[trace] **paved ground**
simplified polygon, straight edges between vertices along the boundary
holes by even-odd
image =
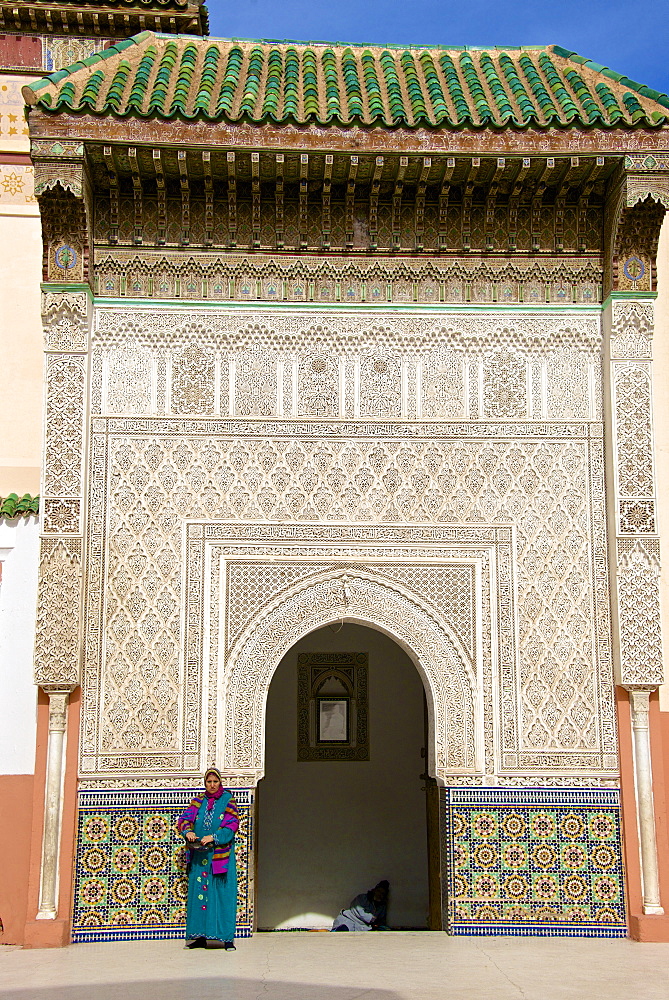
[[[0,947],[0,999],[5,1000],[299,1000],[601,1000],[666,1000],[669,995],[669,944],[637,944],[627,940],[544,938],[454,938],[435,933],[348,934],[286,933],[260,935],[237,942],[237,952],[185,950],[181,941],[165,941],[82,944],[59,950],[26,950]]]

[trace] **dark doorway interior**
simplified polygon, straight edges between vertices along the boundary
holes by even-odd
[[[258,842],[257,925],[259,929],[328,928],[337,912],[356,895],[385,878],[391,882],[390,923],[395,927],[425,929],[428,925],[428,854],[423,750],[425,743],[425,699],[422,681],[411,659],[393,640],[376,630],[361,625],[337,623],[311,633],[292,648],[276,670],[268,697],[266,723],[266,775],[258,789]],[[301,652],[367,652],[368,664],[369,761],[297,761],[297,662]]]

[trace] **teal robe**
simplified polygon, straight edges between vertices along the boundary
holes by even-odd
[[[186,919],[186,940],[202,937],[223,942],[232,941],[235,936],[237,900],[237,881],[234,839],[234,832],[227,828],[221,828],[220,824],[231,796],[230,792],[226,791],[214,802],[212,810],[208,813],[206,796],[199,808],[194,823],[194,832],[198,838],[213,834],[216,844],[230,844],[230,853],[227,874],[212,874],[213,846],[205,850],[191,851],[191,860],[188,878],[188,893]]]

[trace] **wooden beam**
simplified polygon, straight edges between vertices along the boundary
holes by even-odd
[[[179,168],[182,209],[181,218],[181,243],[187,246],[190,242],[190,228],[191,224],[190,215],[190,190],[187,166],[187,154],[186,150],[177,150],[177,159]]]
[[[251,152],[252,182],[252,244],[254,248],[260,249],[261,214],[260,195],[261,197],[259,164],[260,156],[259,152]]]
[[[369,245],[371,250],[376,250],[378,246],[378,202],[381,178],[385,159],[381,156],[377,156],[375,162],[374,170],[371,182],[370,191],[369,220]]]
[[[542,233],[542,208],[543,196],[546,189],[549,178],[555,168],[555,158],[551,157],[546,159],[543,169],[534,189],[532,196],[531,221],[531,232],[532,250],[537,251],[541,249]]]
[[[299,249],[303,250],[307,248],[308,244],[308,189],[309,155],[303,152],[300,156],[299,202],[298,219],[298,230],[299,234],[298,243]]]
[[[484,249],[489,250],[494,250],[494,245],[496,203],[499,186],[501,179],[506,167],[506,159],[503,157],[498,157],[496,161],[495,171],[486,193],[484,232]]]
[[[424,224],[425,196],[428,178],[432,164],[432,159],[424,156],[422,164],[421,173],[418,181],[415,204],[415,249],[421,251],[424,249]]]
[[[445,250],[447,246],[448,232],[448,206],[452,179],[455,168],[455,158],[449,156],[446,161],[446,166],[443,177],[439,197],[439,250]]]
[[[237,201],[236,178],[236,160],[234,151],[227,151],[227,158],[228,180],[228,213],[229,247],[236,247],[237,243]]]
[[[479,157],[472,157],[468,167],[467,176],[464,183],[461,227],[462,241],[462,247],[465,252],[471,250],[471,212],[474,187],[480,168],[481,161]]]
[[[202,159],[204,178],[205,204],[205,217],[204,221],[205,235],[205,245],[210,247],[213,243],[214,219],[214,204],[213,181],[211,165],[211,152],[208,150],[202,150]]]
[[[119,219],[119,196],[118,175],[113,155],[113,150],[111,146],[103,146],[103,157],[107,168],[110,187],[110,220],[109,241],[112,245],[118,243]]]
[[[400,156],[399,162],[392,199],[391,228],[392,249],[399,249],[401,245],[401,206],[405,174],[408,167],[408,156]]]
[[[349,167],[345,199],[345,221],[346,243],[347,249],[352,249],[354,241],[354,207],[356,178],[359,162],[358,155],[350,156]]]
[[[331,192],[333,165],[333,154],[326,154],[325,158],[323,187],[322,194],[322,211],[321,230],[322,234],[321,241],[323,250],[327,250],[330,248],[331,236]]]
[[[517,236],[518,224],[517,220],[520,198],[525,186],[525,180],[528,172],[531,166],[531,160],[528,156],[521,160],[520,165],[514,180],[514,184],[509,197],[507,226],[508,242],[508,249],[514,252],[517,248]]]
[[[275,222],[276,244],[278,249],[283,249],[284,243],[284,154],[279,152],[275,158],[276,175],[275,192]]]
[[[133,241],[135,245],[141,245],[143,241],[143,196],[142,183],[137,160],[137,151],[136,147],[130,147],[127,151],[131,171],[133,187],[134,209],[134,218]]]
[[[572,156],[568,167],[562,179],[560,186],[556,195],[554,210],[554,248],[557,253],[562,252],[564,248],[564,212],[567,195],[575,174],[579,168],[580,161],[578,156]]]
[[[577,220],[577,248],[580,253],[586,251],[586,232],[589,198],[595,183],[598,177],[603,170],[605,161],[603,156],[597,156],[593,163],[586,179],[581,188],[578,201]]]
[[[161,155],[161,150],[155,147],[152,151],[153,166],[156,178],[157,202],[157,241],[158,245],[164,245],[166,241],[167,220],[166,197],[166,189],[163,165]]]

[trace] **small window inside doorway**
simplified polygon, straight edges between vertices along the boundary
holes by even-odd
[[[369,655],[365,652],[314,652],[300,654],[298,658],[298,761],[357,760],[369,760],[368,704],[367,677]]]
[[[349,699],[330,696],[317,697],[317,712],[318,744],[349,743]]]

